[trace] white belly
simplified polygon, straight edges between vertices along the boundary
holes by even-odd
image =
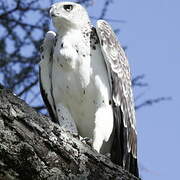
[[[89,84],[85,87],[83,87],[79,77],[80,76],[78,73],[72,72],[59,71],[58,67],[56,67],[54,73],[54,78],[53,85],[55,104],[59,104],[60,103],[64,105],[69,111],[77,126],[78,131],[81,136],[84,137],[88,137],[92,138],[94,126],[95,113],[100,105],[105,102],[105,99],[99,94],[101,93],[98,89],[97,85],[95,83],[95,79],[97,79],[93,76],[92,75]],[[55,76],[57,77],[59,78],[55,78]]]
[[[95,125],[95,115],[98,109],[103,106],[109,105],[109,101],[111,100],[110,89],[108,79],[108,75],[106,69],[104,60],[102,56],[101,51],[92,51],[91,56],[84,57],[84,59],[75,55],[71,55],[76,52],[72,49],[69,51],[66,48],[67,52],[71,52],[73,53],[69,55],[69,60],[66,53],[66,57],[60,53],[61,54],[55,54],[53,60],[53,70],[52,74],[53,86],[53,93],[55,104],[57,105],[59,104],[64,106],[68,110],[70,115],[75,122],[78,132],[82,137],[86,137],[93,138],[94,131]],[[110,118],[113,119],[113,117]]]

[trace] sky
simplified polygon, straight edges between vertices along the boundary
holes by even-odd
[[[137,105],[145,100],[165,96],[166,97],[172,96],[172,100],[159,103],[152,106],[146,106],[136,112],[138,137],[138,155],[140,170],[140,174],[143,180],[176,180],[180,178],[179,172],[180,168],[179,161],[180,163],[180,145],[179,141],[180,133],[180,120],[179,116],[180,104],[180,84],[180,48],[180,34],[180,0],[113,0],[113,3],[108,7],[108,11],[105,18],[110,19],[124,20],[124,23],[118,23],[110,22],[114,30],[120,27],[120,31],[118,37],[122,45],[128,47],[126,51],[130,64],[133,77],[138,75],[145,74],[145,79],[143,80],[149,84],[149,86],[144,88],[135,88],[134,91],[135,97],[142,93],[144,95],[137,101]],[[88,9],[89,15],[98,17],[105,1],[103,0],[94,0],[94,5]]]
[[[145,74],[145,81],[150,85],[143,89],[135,89],[135,94],[144,93],[139,102],[151,98],[161,97],[163,96],[167,97],[171,96],[172,100],[159,103],[152,106],[145,107],[137,111],[136,115],[137,119],[138,139],[138,154],[141,178],[145,180],[162,180],[179,179],[180,161],[180,145],[179,141],[180,133],[180,120],[179,116],[180,104],[180,87],[179,83],[180,73],[180,51],[179,47],[180,37],[180,23],[179,19],[180,15],[180,0],[134,0],[114,0],[112,5],[110,5],[106,18],[125,20],[125,23],[110,23],[114,29],[119,28],[121,30],[118,37],[122,45],[128,46],[126,53],[127,53],[133,76]],[[94,6],[89,9],[89,13],[98,15],[102,6],[103,0],[94,1]]]

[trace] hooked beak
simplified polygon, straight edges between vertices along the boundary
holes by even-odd
[[[49,11],[50,16],[53,18],[53,17],[57,17],[58,16],[56,12],[55,11],[54,7],[51,7]]]

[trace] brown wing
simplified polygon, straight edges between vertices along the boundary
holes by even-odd
[[[124,51],[120,45],[117,39],[115,34],[111,28],[111,27],[107,22],[103,20],[98,20],[96,28],[100,43],[101,47],[102,53],[104,57],[108,71],[109,76],[109,80],[111,88],[113,102],[114,124],[114,132],[115,130],[114,141],[112,146],[111,155],[112,161],[120,165],[124,168],[138,177],[137,154],[137,140],[136,125],[134,105],[133,98],[131,82],[131,77],[130,70],[127,58]]]

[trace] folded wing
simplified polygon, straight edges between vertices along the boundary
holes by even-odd
[[[118,41],[115,34],[108,23],[103,20],[98,20],[96,28],[100,43],[103,56],[105,60],[108,72],[109,77],[109,81],[111,88],[113,102],[114,124],[114,131],[115,133],[111,153],[111,158],[113,162],[118,164],[133,174],[138,177],[139,176],[138,172],[137,159],[137,140],[136,125],[134,105],[132,90],[131,81],[131,77],[130,70],[127,58],[124,51]]]
[[[57,123],[58,123],[58,121],[56,113],[54,101],[52,93],[52,79],[51,77],[52,73],[52,69],[53,57],[52,57],[54,49],[55,39],[56,35],[55,32],[51,31],[47,31],[46,35],[40,50],[41,52],[41,60],[39,64],[39,74],[40,90],[42,97],[47,108],[50,116],[52,120],[53,121]]]

